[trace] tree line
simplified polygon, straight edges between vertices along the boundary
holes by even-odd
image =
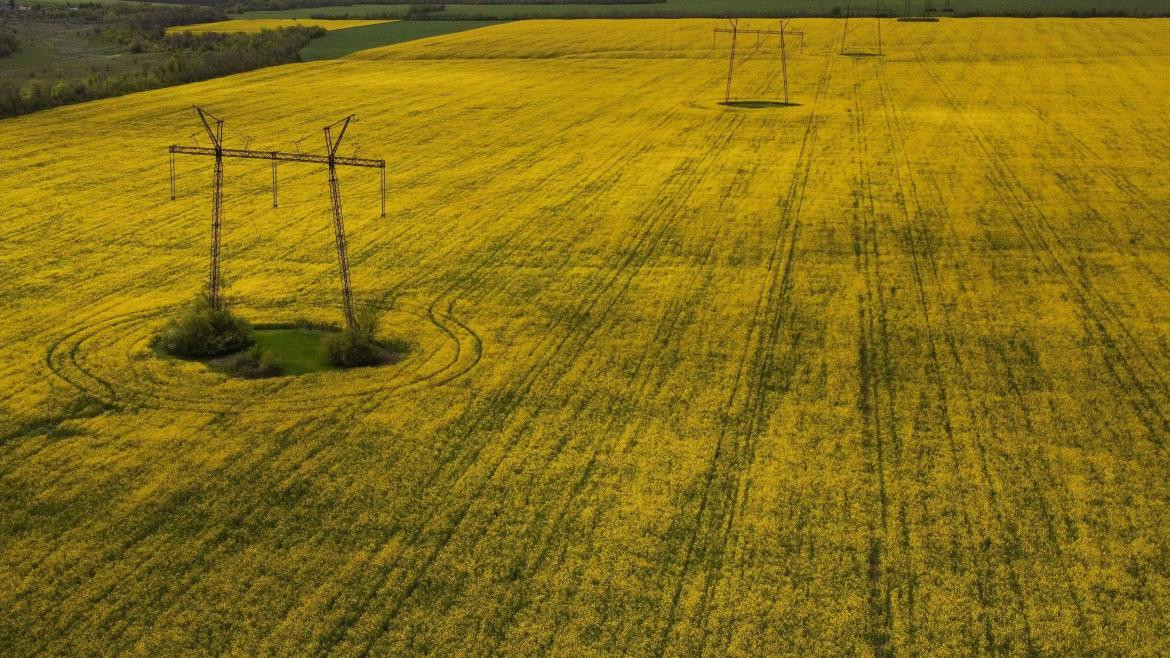
[[[0,117],[14,116],[57,106],[207,79],[274,65],[300,61],[299,52],[309,41],[327,33],[320,27],[297,26],[251,34],[189,33],[166,34],[166,27],[226,19],[222,10],[208,7],[178,6],[155,8],[127,5],[83,5],[76,10],[40,4],[28,13],[28,20],[65,20],[95,24],[89,38],[118,45],[130,53],[150,53],[152,57],[143,57],[137,67],[111,72],[92,72],[82,77],[58,80],[32,79],[26,80],[0,79]]]
[[[362,0],[176,0],[180,2],[193,4],[197,3],[221,8],[232,13],[240,13],[248,11],[276,11],[333,6],[348,6],[359,4]],[[446,0],[446,4],[485,5],[498,4],[523,5],[550,5],[573,4],[604,5],[639,4],[661,4],[667,0]],[[408,0],[400,0],[403,4],[408,4]]]

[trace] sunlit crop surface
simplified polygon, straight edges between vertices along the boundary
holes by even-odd
[[[292,65],[0,121],[2,356],[0,371],[0,644],[7,653],[436,653],[724,655],[1168,654],[1169,648],[1170,253],[1170,21],[1104,20],[951,20],[936,24],[883,24],[883,56],[840,56],[840,22],[800,20],[806,43],[790,42],[791,106],[723,107],[728,35],[711,44],[716,21],[552,21],[509,24],[357,54],[347,61]],[[388,219],[379,219],[377,170],[341,171],[355,294],[384,310],[381,331],[416,345],[400,365],[259,381],[228,380],[195,364],[158,359],[147,346],[152,332],[205,282],[212,162],[180,155],[177,201],[169,201],[167,144],[207,144],[190,107],[197,103],[227,120],[227,146],[321,152],[321,127],[354,112],[342,154],[388,159]],[[223,266],[237,310],[254,321],[341,320],[326,173],[315,165],[281,164],[279,208],[273,208],[267,162],[227,161]],[[733,97],[766,102],[779,96],[776,43],[741,37]],[[876,51],[873,24],[851,20],[849,51]]]

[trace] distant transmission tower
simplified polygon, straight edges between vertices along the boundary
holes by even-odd
[[[852,51],[848,49],[849,22],[851,17],[852,9],[852,2],[846,2],[841,40],[840,55],[848,56],[883,55],[883,50],[881,28],[881,5],[880,0],[878,0],[875,7],[874,14],[876,37],[876,53],[872,53],[859,51]]]
[[[898,19],[901,22],[939,22],[937,16],[930,16],[930,12],[934,11],[931,0],[924,0],[922,4],[922,13],[918,16],[913,15],[911,0],[907,0],[905,14],[902,18]],[[943,12],[954,12],[951,7],[950,0],[946,0],[944,7]]]
[[[787,29],[791,19],[781,19],[780,30],[738,29],[738,19],[728,19],[730,28],[714,28],[713,33],[713,48],[718,34],[731,34],[731,42],[729,60],[725,88],[725,104],[730,102],[737,44],[739,34],[750,34],[756,36],[756,47],[758,48],[763,37],[769,35],[780,35],[780,61],[783,84],[783,102],[789,105],[789,91],[787,67],[787,36],[799,36],[801,40],[801,49],[803,50],[805,32]]]
[[[213,146],[207,147],[170,145],[170,188],[172,202],[176,197],[175,154],[182,154],[214,157],[212,204],[212,234],[210,258],[209,301],[212,307],[217,309],[221,308],[220,253],[220,237],[222,217],[223,177],[223,158],[232,158],[270,160],[272,164],[273,207],[277,207],[277,162],[297,162],[327,165],[334,228],[342,288],[344,314],[348,329],[355,329],[357,322],[352,296],[340,192],[336,169],[339,165],[380,169],[381,175],[381,218],[386,216],[385,160],[337,156],[338,151],[353,114],[324,128],[327,155],[223,148],[223,122],[200,108],[194,107]],[[340,129],[334,139],[332,132],[339,124]]]

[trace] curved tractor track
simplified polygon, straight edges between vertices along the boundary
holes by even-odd
[[[172,307],[160,306],[136,312],[104,315],[73,328],[47,348],[43,365],[60,381],[108,405],[212,413],[235,413],[265,411],[283,412],[324,409],[346,400],[443,385],[465,374],[479,362],[483,350],[481,337],[454,313],[454,302],[438,298],[428,304],[400,303],[385,315],[394,323],[410,322],[414,327],[423,327],[424,339],[402,362],[391,367],[358,369],[321,376],[284,377],[264,380],[235,380],[216,374],[199,364],[160,357],[148,346],[154,332]],[[344,391],[337,384],[339,376],[345,378]]]

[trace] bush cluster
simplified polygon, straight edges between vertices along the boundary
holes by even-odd
[[[323,338],[323,343],[329,363],[337,368],[349,368],[375,365],[383,361],[385,357],[385,353],[372,338],[363,335],[359,331],[346,330],[340,332],[329,334]]]
[[[342,331],[326,335],[323,340],[326,356],[331,365],[341,368],[349,368],[375,365],[384,361],[386,354],[376,341],[377,314],[373,308],[364,308],[357,314],[355,326]]]
[[[206,296],[201,295],[181,308],[179,313],[169,321],[156,338],[155,346],[174,356],[185,358],[200,358],[213,357],[240,351],[253,345],[254,337],[250,325],[224,308],[214,309]]]
[[[225,369],[230,375],[250,379],[254,379],[281,376],[284,371],[276,362],[271,352],[263,349],[257,344],[240,354],[227,363]]]
[[[14,33],[9,29],[0,25],[0,58],[5,57],[14,53],[19,49],[19,44]]]

